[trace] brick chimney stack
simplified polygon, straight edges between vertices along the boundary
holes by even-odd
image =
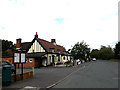
[[[51,39],[51,44],[52,42],[55,46],[56,44],[56,39]]]
[[[17,39],[16,40],[16,49],[20,49],[21,43],[21,38]]]

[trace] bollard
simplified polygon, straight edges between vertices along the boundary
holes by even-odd
[[[32,67],[33,75],[33,77],[35,73],[34,72],[34,67]]]

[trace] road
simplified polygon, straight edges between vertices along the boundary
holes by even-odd
[[[51,87],[55,88],[117,88],[118,86],[118,64],[117,62],[107,61],[97,60],[99,61],[93,61],[84,63],[74,67],[59,67],[55,68],[51,67],[44,67],[39,69],[35,69],[35,76],[32,78],[21,81],[19,81],[10,85],[11,86],[3,87],[4,88],[15,88],[23,90],[26,88],[36,88],[38,90],[41,88],[47,88]],[[53,88],[49,88],[51,89]]]
[[[53,87],[54,88],[118,88],[118,80],[119,78],[120,80],[120,76],[118,79],[118,66],[118,62],[107,61],[99,60],[97,61],[92,61],[92,63],[91,63],[87,66],[84,67],[86,68],[80,69],[78,70],[74,73],[58,84]]]
[[[2,88],[15,88],[19,89],[31,87],[33,88],[37,88],[37,89],[49,87],[54,84],[60,81],[72,73],[76,71],[80,68],[84,67],[84,65],[90,64],[89,62],[87,63],[85,63],[81,65],[73,67],[44,67],[39,69],[35,69],[35,76],[32,78],[21,81],[17,81],[16,83],[12,83],[10,86],[4,87]]]

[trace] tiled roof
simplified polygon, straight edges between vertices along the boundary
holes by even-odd
[[[53,43],[52,43],[48,41],[38,38],[37,39],[39,42],[44,48],[48,53],[53,53],[51,49],[54,49],[54,53],[59,53],[58,49],[59,51],[60,49],[60,54],[65,54],[66,51],[64,47],[56,44],[55,46]],[[21,50],[26,50],[27,51],[30,47],[32,43],[33,42],[23,42],[25,43],[21,43]]]
[[[47,52],[52,53],[51,48],[54,48],[54,52],[57,53],[59,53],[57,50],[59,49],[60,51],[60,54],[64,54],[64,51],[66,51],[64,47],[56,44],[55,46],[53,43],[52,43],[45,40],[39,38],[39,41],[42,45],[47,51]]]
[[[31,42],[23,42],[25,43],[21,43],[21,50],[25,50],[29,49],[29,47],[31,44]]]

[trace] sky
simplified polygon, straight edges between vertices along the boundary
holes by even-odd
[[[52,40],[50,39],[56,39],[56,43],[65,47],[67,50],[72,48],[73,47],[75,43],[83,41],[87,43],[91,49],[99,49],[101,45],[105,45],[105,46],[109,45],[114,48],[114,47],[118,40],[118,4],[119,0],[0,0],[0,39],[3,39],[11,41],[15,43],[16,43],[16,39],[21,38],[23,43],[24,42],[28,42],[32,41],[36,32],[38,33],[38,37],[45,40],[50,41]]]

